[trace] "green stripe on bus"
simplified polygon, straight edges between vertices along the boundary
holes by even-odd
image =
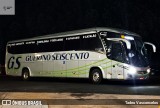
[[[75,74],[74,73],[72,74],[72,72],[69,72],[67,73],[68,76],[70,75],[68,73],[69,73],[72,75],[74,74],[74,75],[83,75],[83,74],[86,74],[86,72],[83,72],[87,70],[80,70],[81,71],[75,72]],[[109,66],[103,67],[103,69],[106,69],[112,67],[112,65]],[[116,65],[120,63],[117,63],[113,65]]]
[[[78,67],[69,69],[67,70],[62,70],[54,71],[55,72],[60,72],[67,71],[76,70],[80,69],[85,68],[88,66],[92,66],[90,65],[96,64],[102,62],[106,60],[106,58],[101,60],[100,60],[93,63],[88,64],[83,66]],[[52,72],[53,72],[53,71],[49,71]],[[109,62],[111,62],[110,60]]]
[[[66,72],[67,71],[69,70],[65,70],[66,74],[68,75],[66,76],[73,75],[71,76],[76,75],[82,75],[87,73],[83,71],[85,71],[89,68],[85,68],[85,69],[74,71],[76,72],[72,71]],[[104,67],[102,68],[105,69],[112,67],[112,65]],[[52,72],[55,74],[64,74],[62,73],[56,72],[58,73]],[[118,63],[114,64],[113,65],[115,65],[120,64]],[[109,61],[110,62],[105,62],[107,63],[111,62]],[[81,73],[82,72],[84,73]]]

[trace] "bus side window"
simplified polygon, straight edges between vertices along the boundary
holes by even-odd
[[[82,36],[81,41],[81,48],[82,50],[86,50],[100,52],[104,52],[103,46],[101,42],[101,41],[97,35],[96,36],[96,37],[87,38],[83,38]]]
[[[51,41],[47,43],[41,43],[36,45],[35,50],[36,48],[36,52],[49,52],[60,51],[64,51],[64,43],[63,38],[54,38],[52,39],[48,39]],[[57,41],[58,40],[63,40],[61,41]],[[55,41],[53,41],[54,39]]]
[[[107,56],[108,58],[116,61],[123,62],[124,62],[123,57],[123,53],[121,44],[117,42],[114,43],[113,43],[108,47]]]
[[[66,37],[65,40],[65,51],[71,51],[76,50],[74,51],[80,50],[80,36],[74,36],[72,37]]]

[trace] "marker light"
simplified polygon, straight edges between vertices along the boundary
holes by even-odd
[[[126,37],[124,35],[120,35],[122,36],[120,37],[124,39]]]
[[[134,67],[130,67],[129,72],[131,74],[135,74],[136,73],[136,69]]]
[[[125,36],[125,39],[130,40],[134,40],[134,38],[129,36]]]
[[[130,36],[127,36],[121,35],[121,38],[124,39],[130,40],[134,40],[134,38]]]

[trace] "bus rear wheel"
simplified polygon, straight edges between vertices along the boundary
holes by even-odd
[[[24,69],[22,72],[22,78],[24,81],[29,80],[30,76],[29,71],[28,69]]]
[[[101,71],[98,69],[93,69],[90,74],[90,80],[93,84],[97,84],[101,83],[102,79],[103,79]]]

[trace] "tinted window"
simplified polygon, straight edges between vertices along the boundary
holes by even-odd
[[[49,52],[60,51],[64,51],[64,39],[62,38],[53,38],[55,39],[50,39],[46,40],[46,42],[37,44],[37,47],[34,48],[36,48],[35,51],[38,52]],[[41,39],[40,42],[41,40],[42,42],[45,40],[42,41]]]
[[[88,50],[93,51],[102,49],[100,50],[103,51],[103,47],[101,41],[97,35],[98,34],[87,34],[89,35],[84,35],[81,40],[81,49],[84,50]]]
[[[65,49],[66,51],[73,50],[80,50],[81,49],[80,46],[80,36],[75,36],[71,37],[66,37],[65,44]]]
[[[107,53],[107,57],[110,59],[121,62],[124,62],[123,55],[123,49],[120,43],[118,42],[109,42],[108,47]]]
[[[28,53],[45,52],[63,51],[78,50],[82,50],[99,51],[103,51],[103,47],[101,41],[97,35],[98,34],[85,34],[87,35],[80,36],[76,36],[61,38],[42,39],[38,40],[28,41],[24,41],[23,44],[17,46],[16,43],[10,43],[8,47],[8,52],[14,54]],[[12,44],[16,44],[14,45]]]
[[[8,52],[14,54],[28,53],[35,52],[36,43],[35,45],[35,43],[33,44],[27,44],[24,42],[22,43],[25,43],[21,45],[17,45],[17,43],[12,43],[8,44],[8,48],[7,46],[8,50]]]
[[[24,43],[20,45],[19,45],[16,43],[12,43],[8,44],[8,52],[14,54],[30,53],[42,52],[46,52],[59,51],[64,51],[64,42],[63,40],[65,39],[61,38],[56,38],[52,39],[47,39],[32,41],[18,42],[20,43]]]
[[[123,60],[123,55],[122,48],[120,43],[115,43],[113,44],[112,45],[112,59],[118,61],[122,62]]]

